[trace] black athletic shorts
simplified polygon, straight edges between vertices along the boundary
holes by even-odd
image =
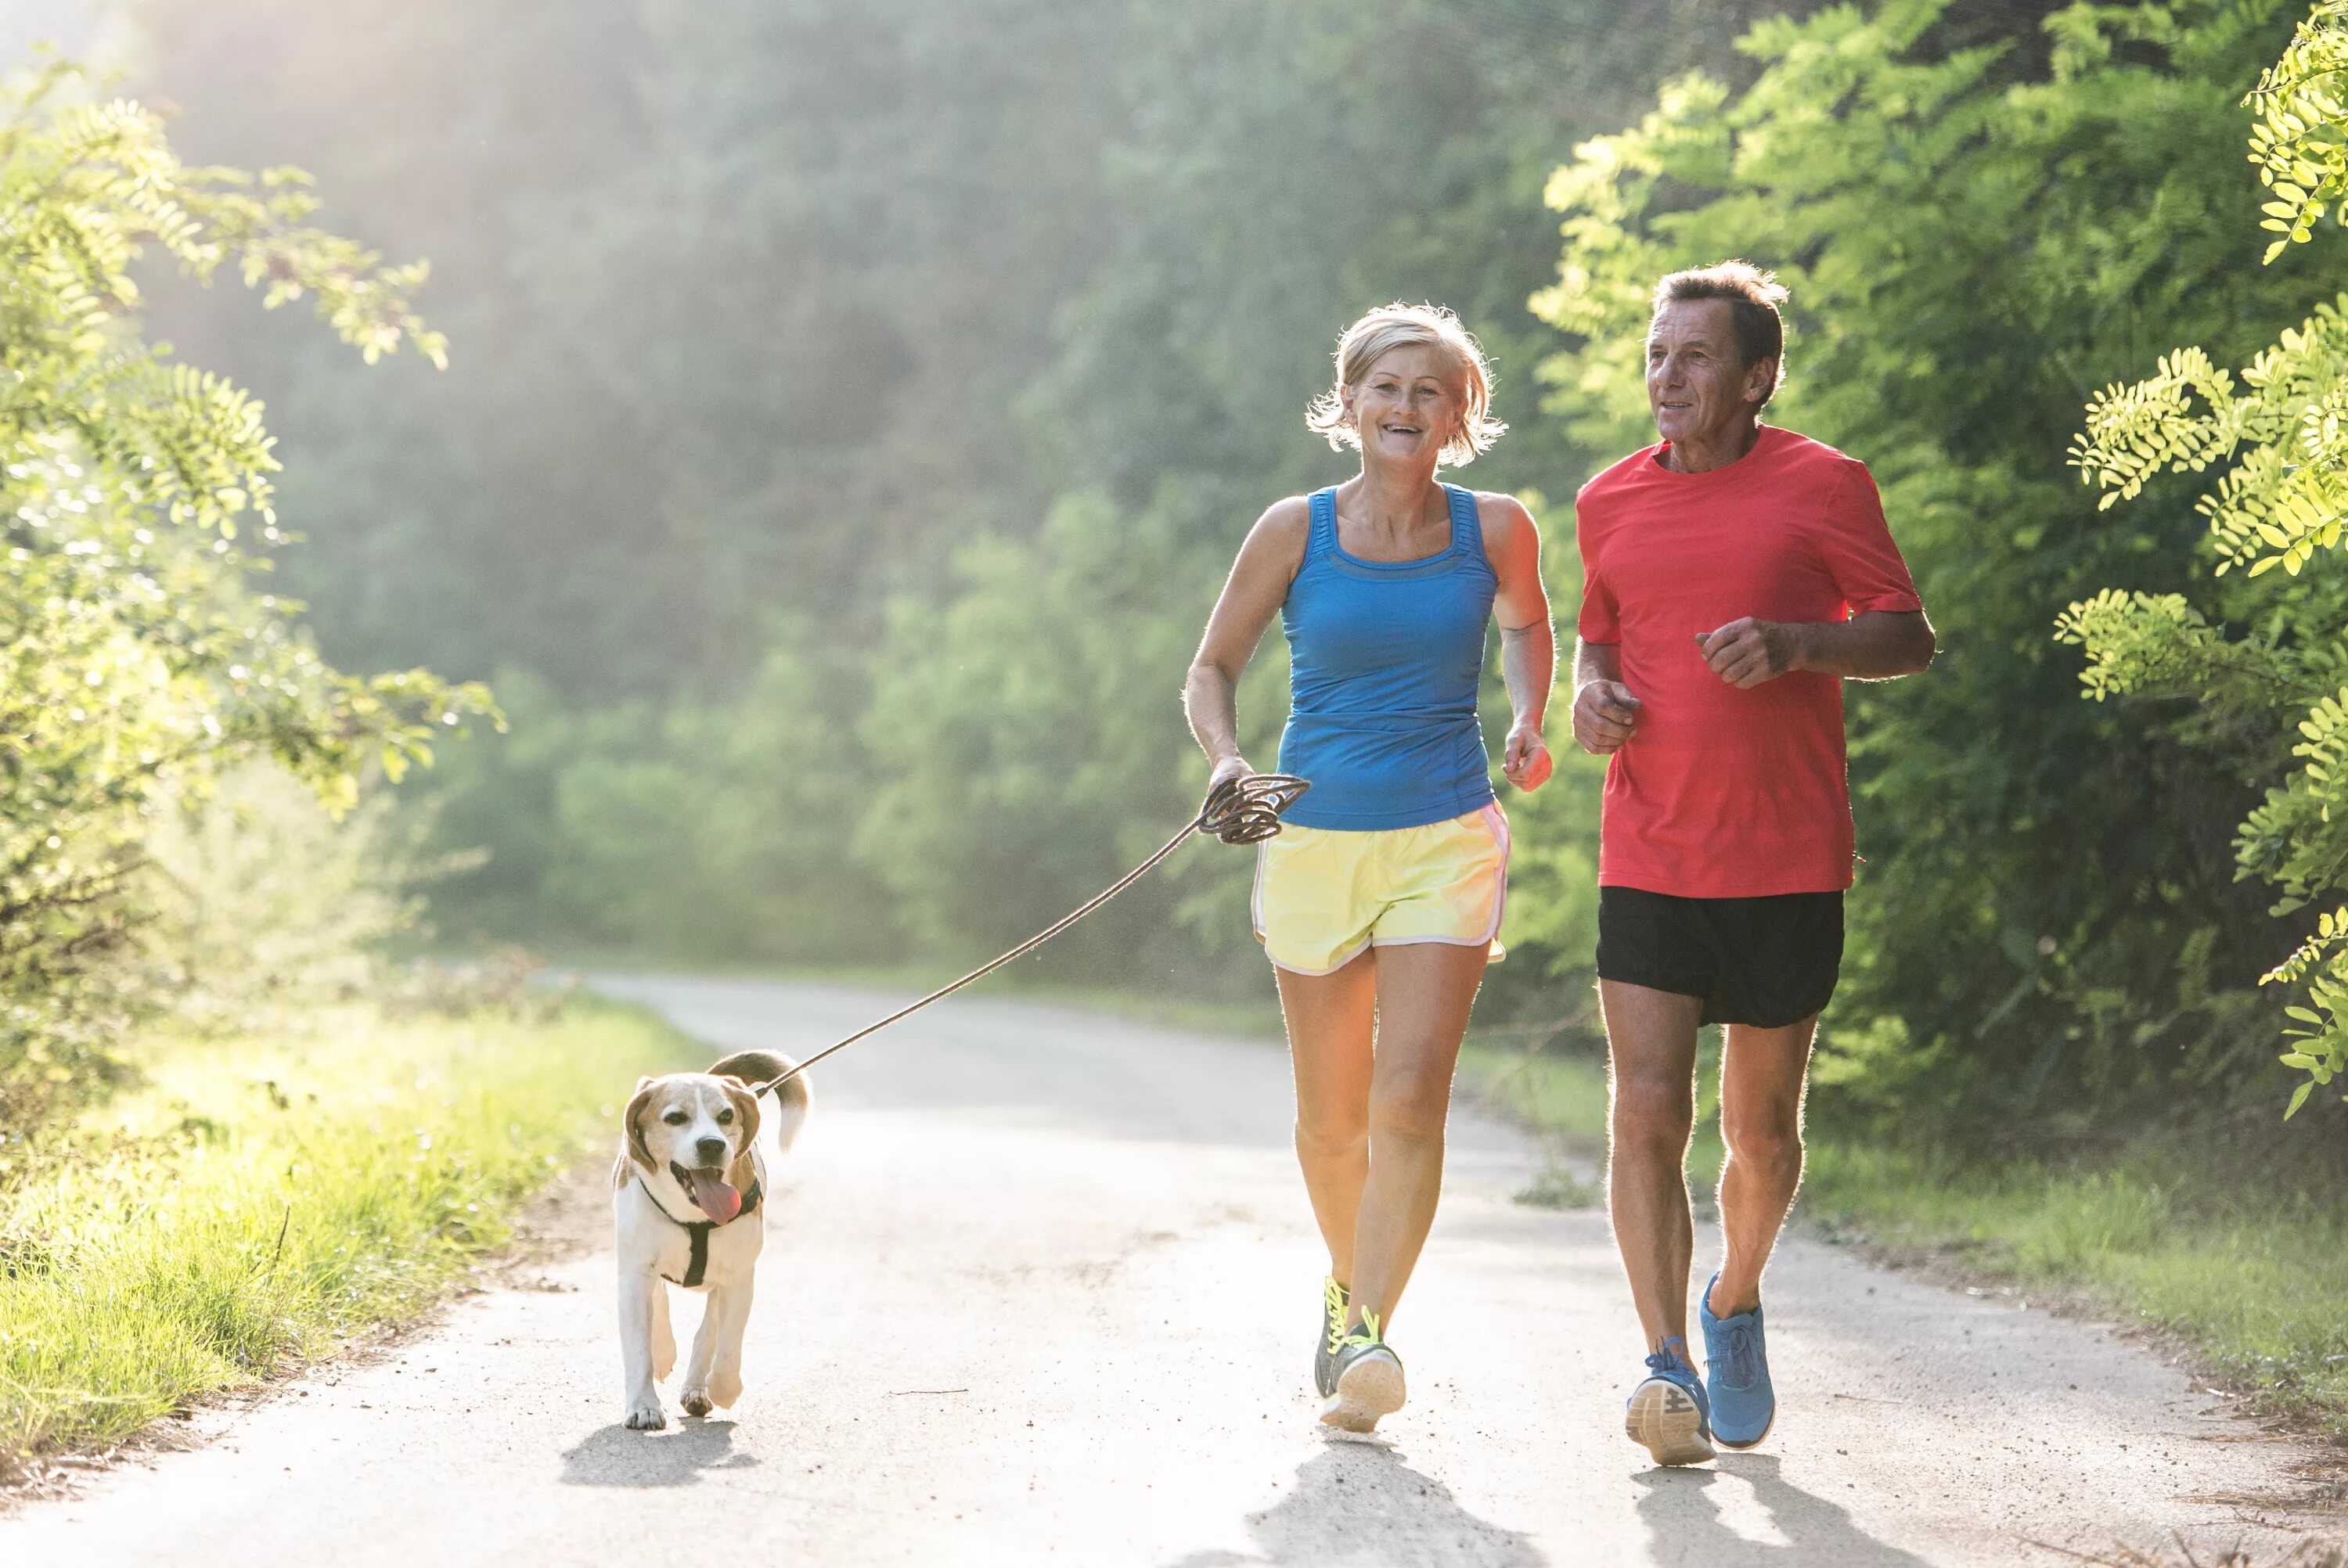
[[[1601,886],[1596,968],[1600,978],[1703,999],[1702,1021],[1779,1029],[1822,1011],[1836,988],[1843,944],[1843,894],[1838,891],[1723,898],[1682,897],[1623,886]]]

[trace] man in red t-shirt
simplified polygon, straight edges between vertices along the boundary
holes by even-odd
[[[1602,804],[1598,975],[1612,1075],[1609,1184],[1611,1215],[1651,1355],[1628,1406],[1627,1429],[1663,1464],[1684,1464],[1762,1440],[1775,1415],[1759,1309],[1761,1276],[1801,1175],[1801,1103],[1813,1033],[1838,977],[1855,845],[1848,794],[1840,679],[1889,679],[1923,670],[1936,641],[1862,463],[1758,418],[1782,378],[1781,289],[1768,273],[1732,261],[1666,276],[1656,288],[1645,375],[1660,443],[1623,459],[1586,484],[1577,498],[1577,535],[1585,573],[1575,671],[1574,735],[1588,751],[1611,755]],[[1684,1168],[1693,1124],[1696,1032],[1711,1022],[1724,1026],[1721,1079],[1723,1263],[1699,1304],[1708,1369],[1697,1377],[1684,1338],[1694,1222]]]

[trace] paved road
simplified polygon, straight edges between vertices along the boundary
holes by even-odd
[[[643,1435],[623,1430],[607,1256],[555,1264],[537,1284],[470,1296],[392,1353],[321,1373],[217,1424],[216,1439],[0,1521],[0,1562],[134,1564],[601,1563],[681,1559],[786,1564],[1043,1563],[1181,1568],[1301,1565],[2005,1565],[2064,1560],[2024,1542],[2282,1542],[2299,1450],[2221,1416],[2175,1371],[2103,1330],[1872,1271],[1828,1245],[1794,1241],[1771,1273],[1772,1346],[1784,1410],[1766,1449],[1690,1471],[1658,1471],[1620,1434],[1620,1399],[1636,1365],[1635,1332],[1602,1219],[1512,1204],[1539,1159],[1516,1134],[1462,1112],[1442,1216],[1395,1337],[1410,1367],[1413,1402],[1371,1443],[1324,1440],[1304,1386],[1321,1265],[1288,1151],[1285,1062],[1276,1050],[1041,1006],[961,999],[826,1065],[808,1134],[784,1171],[748,1347],[748,1392],[731,1416]],[[806,1050],[882,1009],[881,995],[778,985],[644,979],[612,982],[717,1047]]]

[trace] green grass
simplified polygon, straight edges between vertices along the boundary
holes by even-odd
[[[149,1086],[35,1146],[27,1172],[0,1193],[0,1460],[116,1440],[201,1395],[247,1384],[333,1349],[340,1337],[421,1310],[461,1278],[473,1260],[507,1241],[517,1205],[584,1152],[640,1072],[685,1064],[678,1038],[634,1012],[587,1002],[553,1023],[497,1020],[389,1023],[358,1011],[326,1016],[301,1038],[215,1043],[157,1042],[140,1061]]]
[[[1992,1172],[1930,1160],[1913,1152],[1818,1140],[1814,1126],[1800,1208],[1804,1217],[1893,1248],[1930,1253],[1982,1280],[2080,1294],[2111,1315],[2153,1324],[2195,1346],[2215,1372],[2263,1411],[2309,1420],[2334,1438],[2348,1438],[2348,1216],[2302,1194],[2271,1190],[2230,1163],[2199,1162],[2166,1139],[2085,1168],[2015,1163]],[[1515,1050],[1471,1045],[1462,1054],[1463,1073],[1498,1107],[1587,1151],[1602,1147],[1607,1110],[1603,1067],[1593,1058],[1568,1055],[1525,1057]],[[1722,1148],[1708,1104],[1689,1162],[1699,1193],[1716,1181]]]
[[[2138,1154],[2088,1172],[2017,1165],[1993,1173],[1946,1168],[1906,1152],[1831,1144],[1813,1147],[1803,1202],[1807,1214],[1891,1245],[1945,1249],[1961,1266],[1985,1278],[2082,1291],[2107,1309],[2170,1330],[2193,1345],[2228,1382],[2250,1394],[2260,1410],[2309,1419],[2337,1440],[2348,1435],[2348,1223],[2300,1198],[2267,1198],[2258,1189],[2202,1176],[2168,1157]]]

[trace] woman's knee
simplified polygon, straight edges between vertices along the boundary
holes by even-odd
[[[1452,1079],[1450,1071],[1405,1066],[1381,1071],[1372,1088],[1369,1120],[1373,1138],[1441,1139],[1447,1121]]]
[[[1334,1159],[1356,1153],[1364,1147],[1370,1132],[1367,1114],[1327,1112],[1311,1112],[1301,1106],[1294,1125],[1294,1141],[1299,1153],[1309,1158]]]

